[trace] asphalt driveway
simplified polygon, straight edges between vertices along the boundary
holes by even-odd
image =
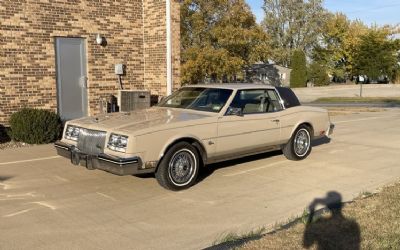
[[[271,153],[215,165],[203,172],[201,182],[189,190],[177,193],[163,190],[151,176],[138,178],[130,176],[120,177],[100,171],[89,171],[81,167],[72,166],[67,160],[57,157],[51,145],[0,151],[0,249],[199,249],[209,246],[220,237],[231,232],[244,232],[263,226],[267,226],[301,213],[315,197],[322,197],[330,190],[339,191],[347,201],[365,191],[371,191],[400,178],[400,109],[393,109],[385,112],[365,113],[333,117],[336,128],[332,141],[320,141],[307,160],[300,162],[290,162],[278,153]]]

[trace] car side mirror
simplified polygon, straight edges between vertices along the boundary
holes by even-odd
[[[243,112],[242,108],[229,107],[226,113],[227,116],[243,116]]]

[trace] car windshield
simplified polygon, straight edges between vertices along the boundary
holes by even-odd
[[[227,101],[231,95],[233,91],[228,89],[224,89],[195,87],[185,87],[187,88],[182,88],[171,95],[161,102],[158,106],[163,107],[177,108],[186,109],[190,109],[202,111],[218,113],[225,105]]]

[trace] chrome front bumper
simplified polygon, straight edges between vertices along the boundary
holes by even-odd
[[[70,145],[62,142],[56,142],[54,145],[57,151],[58,155],[62,156],[66,158],[70,159],[71,163],[75,165],[82,165],[91,170],[98,169],[122,176],[127,175],[131,175],[148,173],[152,173],[156,170],[154,168],[148,169],[143,169],[143,163],[139,157],[121,158],[104,154],[94,155],[86,154],[80,151],[74,145]]]

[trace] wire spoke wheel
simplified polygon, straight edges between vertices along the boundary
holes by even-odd
[[[294,151],[297,156],[301,157],[307,154],[309,150],[311,141],[309,132],[305,129],[300,129],[297,133],[294,139]]]
[[[169,165],[169,175],[171,180],[175,185],[179,186],[183,186],[190,182],[195,174],[196,164],[196,159],[194,153],[187,149],[181,149],[174,154],[171,158]]]

